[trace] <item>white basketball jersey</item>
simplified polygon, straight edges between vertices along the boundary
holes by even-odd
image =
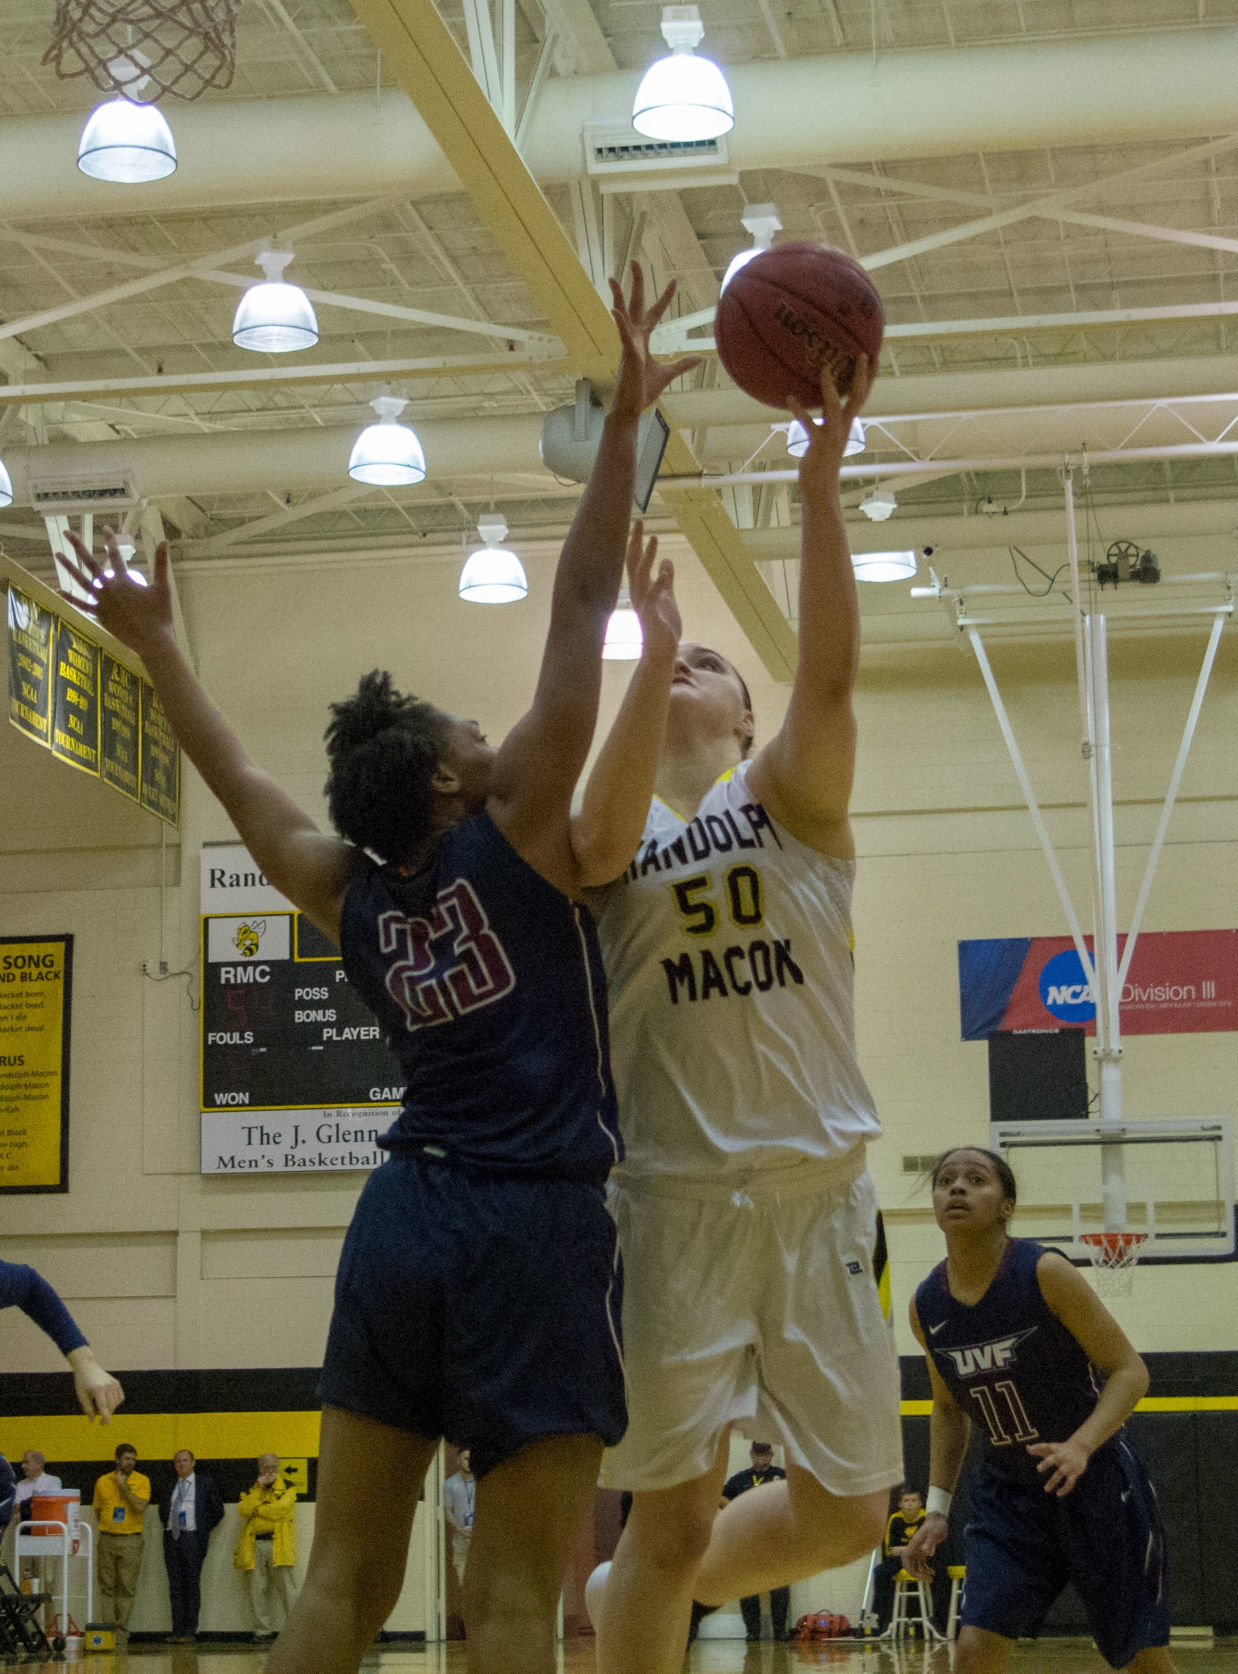
[[[690,822],[655,798],[636,859],[621,879],[591,894],[608,977],[611,1045],[628,1177],[656,1173],[713,1177],[837,1156],[880,1131],[873,1102],[858,1065],[854,1041],[850,905],[855,863],[822,856],[779,827],[747,789],[747,761],[715,782]]]

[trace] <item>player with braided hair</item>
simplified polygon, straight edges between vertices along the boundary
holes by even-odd
[[[107,570],[76,540],[76,573],[101,624],[141,655],[181,743],[272,884],[340,946],[347,974],[394,1040],[406,1081],[402,1113],[382,1142],[392,1155],[366,1182],[342,1252],[320,1393],[324,1402],[314,1543],[304,1588],[267,1664],[268,1674],[352,1674],[399,1597],[420,1487],[442,1437],[469,1442],[478,1489],[464,1593],[473,1674],[546,1674],[555,1666],[555,1613],[570,1549],[593,1492],[603,1443],[614,1443],[627,1423],[617,1340],[619,1269],[602,1183],[620,1152],[608,1059],[604,976],[569,832],[571,797],[596,725],[605,623],[616,601],[626,547],[637,593],[647,601],[670,595],[669,565],[652,575],[653,547],[628,537],[640,415],[695,358],[659,367],[648,345],[675,287],[646,308],[642,272],[634,265],[630,298],[611,282],[622,360],[597,459],[556,571],[548,635],[532,707],[495,751],[475,723],[395,692],[387,674],[369,674],[351,699],[332,708],[328,800],[340,837],[326,836],[251,762],[182,659],[174,641],[166,546],[158,549],[152,587],[135,585],[109,531]],[[375,1538],[371,1499],[357,1485],[379,1481],[388,1499],[383,1539]]]

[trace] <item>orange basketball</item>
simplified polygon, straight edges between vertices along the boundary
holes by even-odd
[[[839,250],[817,243],[790,241],[755,256],[737,272],[721,295],[715,319],[715,339],[722,364],[738,386],[763,404],[785,408],[791,395],[807,408],[821,407],[820,371],[828,366],[841,396],[847,396],[858,354],[866,354],[874,371],[882,342],[885,318],[879,293],[862,267]]]

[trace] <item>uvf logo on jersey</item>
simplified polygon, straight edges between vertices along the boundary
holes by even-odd
[[[1033,1334],[1036,1328],[1032,1328],[989,1342],[958,1348],[949,1348],[939,1351],[949,1356],[959,1377],[968,1378],[984,1373],[1006,1369],[1015,1363],[1015,1349],[1020,1342]]]

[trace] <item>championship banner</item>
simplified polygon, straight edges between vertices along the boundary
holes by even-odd
[[[50,741],[50,707],[49,686],[55,616],[34,599],[9,586],[6,612],[9,652],[9,720],[17,729],[45,747]]]
[[[0,553],[0,579],[7,579],[8,712],[11,725],[62,761],[109,784],[169,824],[179,824],[180,752],[154,688],[142,676],[140,662],[86,617],[59,607],[56,593]]]
[[[99,685],[100,649],[94,642],[62,620],[56,622],[52,688],[51,748],[53,755],[94,776],[99,775]]]
[[[963,1040],[983,1039],[995,1031],[1045,1030],[1068,1024],[1095,1035],[1096,1001],[1070,937],[963,940],[958,943],[961,1031]],[[1120,1025],[1123,1035],[1232,1031],[1238,1029],[1238,930],[1206,930],[1191,932],[1145,932],[1139,935],[1119,1004]],[[1119,963],[1126,938],[1118,937]],[[1094,946],[1090,937],[1084,939],[1090,955]]]
[[[336,948],[266,880],[242,844],[204,845],[201,855],[201,1173],[212,1174],[370,1170],[385,1159],[375,1141],[396,1120],[404,1090],[402,1073],[372,1014],[349,986]]]
[[[0,937],[0,1194],[67,1192],[68,1188],[69,1089],[72,935],[37,938]]]

